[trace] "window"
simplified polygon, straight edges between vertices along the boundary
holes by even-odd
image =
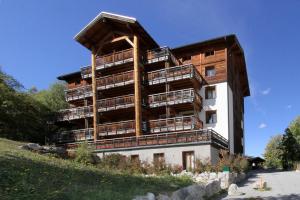
[[[154,153],[153,155],[153,159],[154,163],[156,163],[164,161],[164,153]]]
[[[211,77],[216,75],[215,68],[214,66],[209,66],[205,68],[205,76],[207,77]]]
[[[191,56],[183,56],[182,58],[182,62],[190,61],[191,60]]]
[[[131,155],[131,157],[130,158],[132,162],[139,162],[139,155]]]
[[[209,124],[213,124],[217,122],[217,115],[216,111],[206,111],[206,123]]]
[[[205,52],[205,57],[211,56],[215,54],[216,53],[212,50]]]
[[[205,90],[205,99],[215,99],[216,97],[216,90],[215,86],[210,86],[212,87],[206,87]]]

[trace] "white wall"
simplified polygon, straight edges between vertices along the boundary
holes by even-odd
[[[203,109],[200,113],[200,118],[203,122],[203,128],[206,129],[212,129],[227,139],[228,139],[230,147],[230,152],[234,152],[232,151],[233,145],[232,147],[233,141],[233,111],[232,96],[232,92],[227,82],[223,82],[221,83],[213,84],[205,86],[200,90],[200,95],[202,96],[203,100]],[[217,123],[213,124],[206,124],[206,111],[210,111],[208,110],[216,110],[217,112]],[[216,88],[216,99],[205,99],[205,87],[209,87],[207,86],[215,86]]]
[[[163,147],[149,148],[129,149],[117,151],[113,151],[102,153],[97,153],[97,154],[100,158],[104,156],[103,155],[107,154],[118,153],[129,157],[132,155],[139,155],[139,159],[142,161],[147,161],[145,162],[152,163],[153,161],[153,155],[156,153],[164,153],[166,163],[168,164],[175,165],[183,165],[182,154],[183,152],[190,151],[194,151],[195,159],[200,159],[204,161],[209,161],[213,164],[217,164],[218,158],[219,150],[215,148],[208,144],[203,145],[199,144],[201,145],[191,145],[179,146]]]

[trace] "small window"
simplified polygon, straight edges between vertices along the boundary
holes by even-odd
[[[80,85],[81,84],[81,80],[79,79],[77,80],[75,80],[75,85]]]
[[[206,123],[208,124],[212,124],[217,123],[217,115],[216,111],[206,111]]]
[[[205,57],[211,56],[215,54],[216,53],[212,50],[205,52]]]
[[[190,61],[191,60],[191,56],[183,56],[182,58],[182,62]]]
[[[216,90],[215,86],[210,86],[212,87],[206,87],[205,90],[205,99],[215,99],[216,97]]]
[[[139,155],[131,155],[131,157],[130,158],[132,162],[139,162]]]
[[[164,153],[156,153],[154,154],[153,155],[153,159],[154,163],[160,162],[164,161]]]
[[[209,66],[205,68],[205,76],[208,77],[212,77],[216,75],[215,67],[213,66]]]

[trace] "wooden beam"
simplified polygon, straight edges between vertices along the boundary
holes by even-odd
[[[93,47],[91,56],[92,74],[92,81],[93,101],[93,118],[94,142],[96,142],[97,138],[97,131],[98,117],[97,100],[97,94],[96,77],[96,51]]]
[[[135,114],[135,126],[136,136],[141,136],[142,134],[142,127],[141,129],[142,123],[142,117],[141,98],[141,75],[140,71],[139,52],[139,39],[135,34],[134,37],[134,94]]]

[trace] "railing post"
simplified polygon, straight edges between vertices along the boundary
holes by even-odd
[[[98,121],[97,108],[97,94],[96,77],[96,52],[94,48],[92,50],[91,62],[92,66],[92,81],[93,99],[93,117],[94,135],[94,142],[96,142],[97,138],[97,125]]]

